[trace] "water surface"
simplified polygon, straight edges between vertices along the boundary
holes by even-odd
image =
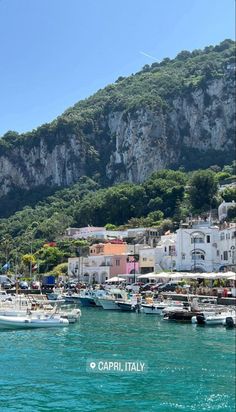
[[[102,411],[112,412],[125,411],[129,412],[144,411],[168,412],[173,411],[200,412],[204,411],[221,412],[235,411],[235,330],[228,330],[222,327],[199,327],[188,324],[178,324],[162,321],[159,317],[141,314],[106,311],[94,308],[82,308],[82,317],[78,324],[60,329],[8,331],[0,331],[0,411],[54,411]],[[148,367],[147,373],[111,373],[107,372],[93,373],[86,370],[87,359],[96,361],[100,360],[144,361]]]

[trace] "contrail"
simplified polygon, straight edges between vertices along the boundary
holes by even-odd
[[[155,57],[151,55],[141,51],[139,53],[143,55],[156,61],[157,61],[159,60]]]

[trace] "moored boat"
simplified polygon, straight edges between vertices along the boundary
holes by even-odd
[[[33,317],[29,315],[30,316],[0,316],[0,329],[16,329],[21,328],[19,329],[38,328],[59,327],[63,327],[69,325],[69,321],[70,320],[55,316],[42,316]]]
[[[222,325],[226,324],[226,319],[228,318],[232,318],[234,322],[235,317],[235,313],[234,313],[230,311],[226,311],[218,312],[217,311],[213,313],[207,313],[205,312],[201,314],[196,315],[196,319],[195,316],[192,320],[192,323],[196,323],[199,325]],[[228,322],[229,324],[229,319]]]
[[[82,306],[89,307],[95,307],[96,305],[92,291],[86,290],[82,292],[81,293],[79,296],[79,300]]]
[[[184,310],[184,309],[182,310],[180,312],[180,310],[167,313],[164,316],[164,320],[174,321],[187,322],[191,322],[193,317],[196,316],[201,315],[201,313],[197,313],[194,311],[188,310]]]
[[[114,290],[110,290],[109,293],[105,296],[98,298],[100,303],[105,310],[121,310],[121,309],[118,304],[120,302],[127,301],[128,299],[127,293],[123,290],[117,289],[112,289]]]

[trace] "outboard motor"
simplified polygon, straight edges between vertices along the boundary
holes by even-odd
[[[201,325],[204,325],[205,323],[205,318],[203,314],[200,314],[196,316],[197,320],[197,323]]]
[[[232,317],[226,317],[226,327],[230,327],[230,328],[234,327],[234,321]]]

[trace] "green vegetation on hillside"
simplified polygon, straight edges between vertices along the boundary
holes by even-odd
[[[172,99],[180,94],[190,96],[189,92],[199,87],[206,88],[209,80],[232,74],[232,70],[227,70],[227,66],[235,64],[235,42],[227,38],[217,46],[207,46],[202,50],[182,51],[173,59],[166,58],[159,63],[155,62],[151,65],[145,65],[141,71],[126,78],[120,76],[115,83],[107,86],[88,98],[79,102],[67,110],[55,120],[49,124],[45,124],[35,130],[20,135],[14,131],[7,132],[0,140],[0,155],[10,148],[23,143],[29,149],[39,143],[39,137],[45,137],[49,149],[68,138],[68,134],[75,133],[82,141],[86,141],[86,136],[96,134],[96,140],[106,141],[106,132],[103,127],[102,117],[112,111],[120,111],[133,112],[141,108],[148,107],[157,112],[161,109],[165,111],[171,105]],[[89,141],[88,150],[92,143],[96,148],[96,141]]]
[[[190,213],[197,214],[216,208],[223,199],[228,201],[234,199],[236,195],[236,190],[227,188],[219,194],[217,184],[224,179],[234,179],[235,165],[225,166],[222,171],[219,166],[214,166],[210,169],[186,173],[182,171],[165,170],[154,172],[151,177],[142,184],[123,183],[103,190],[89,178],[81,178],[77,184],[70,188],[59,191],[33,207],[26,207],[7,219],[0,219],[0,263],[7,261],[15,262],[16,257],[20,262],[22,270],[29,271],[29,262],[40,262],[40,272],[51,270],[56,266],[66,262],[69,256],[74,256],[78,251],[78,247],[85,247],[88,243],[79,241],[65,239],[63,236],[67,227],[81,227],[89,225],[94,225],[112,227],[122,227],[153,226],[160,229],[160,233],[170,227],[177,227],[181,219],[185,219]],[[46,244],[55,240],[57,245]],[[234,219],[234,210],[231,215]]]

